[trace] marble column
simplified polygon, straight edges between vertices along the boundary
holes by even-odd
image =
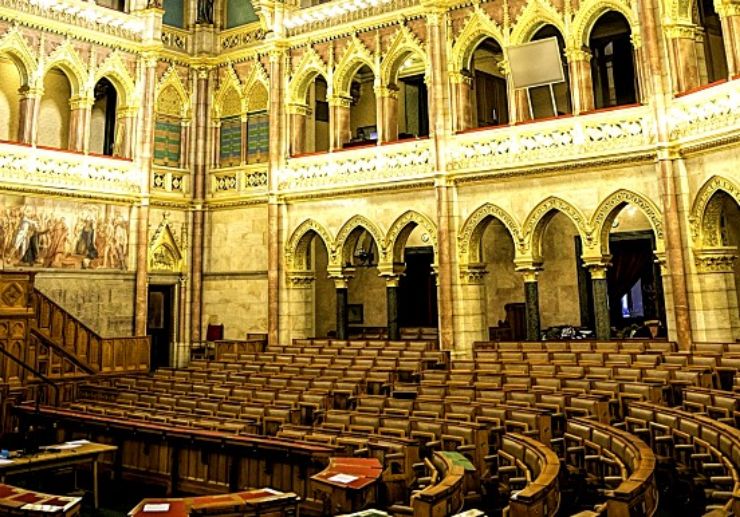
[[[348,311],[348,279],[343,277],[335,278],[334,277],[336,297],[336,333],[337,339],[343,340],[349,338]]]
[[[526,337],[528,341],[540,341],[540,318],[537,270],[523,271],[525,302],[526,330]]]
[[[17,141],[26,144],[32,144],[37,128],[38,120],[36,116],[36,106],[40,103],[41,97],[41,93],[38,89],[26,87],[22,87],[19,91],[20,96],[19,115],[19,124],[18,128]]]
[[[135,133],[136,129],[135,120],[136,114],[138,107],[122,107],[118,109],[116,126],[115,131],[115,140],[113,154],[115,156],[129,159],[133,157],[133,150],[136,143]]]
[[[733,78],[740,74],[740,2],[727,0],[719,2],[715,2],[715,6],[720,18],[726,57],[728,68],[728,77]]]
[[[191,210],[193,214],[192,241],[190,314],[191,326],[191,343],[199,343],[202,339],[203,257],[205,216],[204,211],[205,189],[207,169],[207,140],[210,70],[206,68],[195,69],[196,104],[195,109],[195,131],[194,140],[195,152],[193,172],[193,202]]]
[[[692,25],[686,25],[674,24],[664,26],[664,32],[667,36],[668,50],[672,57],[669,61],[674,79],[673,92],[677,93],[686,91],[701,85],[698,63],[696,37],[696,27]]]
[[[307,152],[306,133],[306,122],[308,118],[309,107],[305,104],[292,104],[288,106],[288,112],[290,119],[290,155],[295,156]]]
[[[721,342],[733,342],[740,337],[740,317],[738,309],[738,300],[734,266],[738,256],[738,251],[736,247],[715,247],[695,250],[696,268],[698,280],[698,293],[699,303],[695,310],[696,327],[694,333],[696,341]]]
[[[610,339],[611,335],[611,327],[608,296],[607,274],[607,269],[605,265],[588,265],[591,281],[593,297],[593,305],[595,325],[595,335],[597,339],[604,340]]]
[[[290,322],[290,329],[289,336],[290,340],[300,338],[310,338],[315,336],[315,317],[314,286],[315,276],[312,272],[306,271],[299,271],[287,273],[288,308],[287,312]]]
[[[352,138],[350,122],[350,98],[339,95],[335,95],[329,98],[330,115],[330,133],[329,137],[330,143],[330,150],[337,150],[342,149],[344,143],[349,142]]]
[[[473,125],[473,115],[471,95],[472,95],[472,77],[467,73],[459,72],[450,75],[451,84],[455,99],[454,130],[458,132],[470,129]]]
[[[533,116],[530,112],[527,90],[525,89],[515,89],[512,93],[514,100],[514,114],[513,122],[523,122],[532,120]]]
[[[398,140],[399,129],[398,118],[398,88],[389,86],[387,87],[379,87],[375,89],[376,98],[379,106],[378,114],[379,142],[386,142]]]
[[[586,49],[577,49],[571,48],[566,50],[566,54],[569,70],[570,87],[573,103],[573,115],[593,110],[594,108],[594,96],[590,62],[591,56],[590,52]]]
[[[387,324],[388,338],[395,340],[400,339],[400,329],[398,319],[398,286],[400,278],[397,276],[386,277],[387,316]]]
[[[68,140],[67,148],[73,151],[84,152],[88,149],[89,126],[92,107],[94,103],[94,99],[82,96],[78,96],[70,99],[70,114]]]

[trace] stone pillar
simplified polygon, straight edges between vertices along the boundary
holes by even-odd
[[[203,259],[205,212],[204,204],[207,169],[207,145],[208,111],[210,72],[209,68],[200,68],[195,70],[196,80],[195,132],[194,139],[195,154],[193,168],[193,203],[191,208],[193,215],[192,242],[190,314],[191,326],[191,343],[199,343],[202,339],[202,327]]]
[[[514,106],[514,111],[512,120],[514,123],[528,121],[533,119],[532,113],[530,113],[528,97],[526,89],[517,89],[512,92],[514,100],[513,102]]]
[[[608,296],[607,273],[606,265],[600,264],[592,264],[587,265],[591,278],[593,301],[595,332],[596,339],[607,340],[611,338],[611,328],[609,306]]]
[[[451,85],[454,95],[455,105],[454,122],[454,130],[458,132],[472,128],[473,124],[473,110],[471,97],[472,93],[472,78],[469,74],[462,72],[457,72],[450,75]]]
[[[36,106],[41,102],[41,93],[38,89],[27,87],[22,87],[19,91],[20,95],[19,118],[19,124],[18,128],[17,141],[26,144],[32,144],[34,140],[37,127]]]
[[[180,158],[178,166],[184,169],[188,169],[190,166],[189,153],[188,151],[190,147],[190,139],[191,119],[181,119],[181,129]]]
[[[528,341],[539,341],[540,337],[540,319],[537,269],[521,270],[523,275],[525,298],[526,336]]]
[[[334,277],[336,296],[336,331],[337,339],[343,340],[348,338],[349,334],[348,315],[348,278],[344,277]]]
[[[307,152],[306,135],[306,125],[309,109],[308,105],[304,104],[289,104],[288,111],[290,119],[290,147],[289,149],[290,155],[295,156]]]
[[[460,266],[460,279],[459,290],[460,296],[455,301],[455,314],[459,316],[459,321],[456,321],[457,332],[456,339],[456,348],[458,353],[465,357],[472,357],[472,344],[476,341],[488,340],[488,311],[485,290],[485,276],[487,272],[484,264],[469,264]]]
[[[86,152],[88,147],[89,129],[90,120],[92,107],[94,103],[94,99],[82,96],[77,96],[70,99],[70,117],[67,149],[79,152]]]
[[[144,59],[145,66],[141,68],[144,86],[140,110],[141,124],[140,137],[137,143],[137,167],[142,173],[142,182],[141,186],[143,197],[140,204],[137,208],[137,228],[135,296],[135,335],[146,335],[148,308],[148,253],[149,201],[148,197],[152,167],[152,162],[154,139],[154,107],[156,91],[156,72],[157,60],[155,56],[150,56]]]
[[[391,276],[386,278],[387,315],[387,322],[388,338],[394,340],[400,339],[400,329],[398,319],[398,292],[399,276]]]
[[[667,37],[668,49],[671,56],[669,62],[674,80],[673,87],[673,92],[677,93],[686,91],[701,85],[697,55],[696,32],[696,27],[692,25],[675,24],[673,25],[664,26],[664,31]]]
[[[330,121],[330,150],[337,150],[342,149],[344,143],[350,142],[352,136],[350,124],[350,98],[338,95],[334,95],[329,98],[330,113],[333,114]]]
[[[695,310],[696,327],[694,331],[694,336],[697,341],[720,342],[733,342],[740,337],[740,318],[738,310],[738,302],[734,270],[734,264],[738,256],[737,247],[717,247],[695,250],[696,267],[698,279],[698,299],[699,305]]]
[[[115,138],[113,152],[113,156],[124,158],[133,158],[134,152],[134,147],[136,144],[136,137],[135,133],[136,127],[135,121],[136,113],[138,108],[134,106],[132,107],[119,107],[117,115],[117,121],[115,131]]]
[[[290,330],[289,334],[290,340],[295,339],[315,337],[314,288],[315,275],[311,272],[307,271],[301,272],[292,272],[287,275],[288,299],[288,316],[290,319]]]
[[[719,1],[715,1],[715,8],[720,17],[729,77],[732,78],[740,74],[740,2],[728,0]]]
[[[671,93],[668,81],[667,65],[663,61],[664,54],[661,47],[662,29],[659,24],[660,15],[657,0],[643,0],[638,6],[642,29],[641,33],[644,44],[643,59],[647,66],[646,78],[650,83],[648,90],[651,96],[650,102],[656,122],[657,136],[657,147],[656,174],[658,181],[663,211],[665,250],[667,276],[663,276],[671,285],[669,290],[664,286],[666,292],[671,292],[673,312],[672,319],[675,323],[675,328],[669,328],[669,337],[676,340],[681,350],[690,350],[692,333],[688,292],[685,266],[686,262],[685,251],[689,246],[688,221],[681,218],[681,213],[688,213],[687,200],[682,197],[682,186],[687,181],[680,168],[674,163],[680,158],[671,148],[671,141],[668,112]]]
[[[379,142],[387,142],[397,140],[399,132],[398,115],[398,91],[397,87],[390,87],[377,87],[375,91],[378,107],[378,126],[379,130],[378,138]]]
[[[593,110],[594,108],[594,100],[593,85],[590,62],[591,56],[590,52],[586,49],[577,49],[571,48],[566,50],[566,54],[569,70],[570,87],[573,104],[573,114],[577,114]]]

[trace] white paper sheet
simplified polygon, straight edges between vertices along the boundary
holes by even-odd
[[[165,512],[169,511],[170,507],[170,503],[160,503],[156,504],[145,504],[143,508],[143,512]]]
[[[358,479],[358,477],[353,475],[343,474],[340,473],[328,478],[328,481],[340,483],[347,484]]]

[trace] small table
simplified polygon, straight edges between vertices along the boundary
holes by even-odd
[[[28,474],[45,470],[51,470],[92,462],[93,470],[93,486],[94,508],[99,508],[98,489],[98,463],[100,455],[116,451],[116,446],[83,441],[70,442],[46,447],[36,454],[18,457],[7,460],[0,460],[0,483],[5,483],[7,476]]]
[[[377,481],[382,473],[382,466],[378,458],[331,457],[327,468],[311,477],[311,484],[313,491],[323,495],[323,499],[331,501],[330,513],[358,511],[377,501]]]

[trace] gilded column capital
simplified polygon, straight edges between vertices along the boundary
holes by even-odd
[[[70,109],[74,110],[79,109],[90,109],[94,104],[94,97],[90,96],[82,95],[71,97],[69,101]]]
[[[714,3],[715,10],[721,18],[733,16],[740,16],[740,2],[736,0],[715,0]]]
[[[398,99],[398,88],[391,86],[374,86],[374,92],[376,97],[385,98]]]
[[[570,62],[590,61],[592,56],[590,51],[580,47],[575,48],[571,47],[570,48],[566,48],[565,53],[566,59]]]
[[[310,109],[308,105],[304,103],[298,103],[292,102],[287,104],[286,109],[287,114],[292,115],[301,115],[306,116],[310,113]]]
[[[471,74],[464,71],[452,71],[448,73],[451,84],[467,84],[468,86],[472,85],[472,78]]]
[[[663,30],[666,36],[671,39],[690,39],[692,40],[696,38],[697,28],[694,24],[688,24],[677,23],[673,24],[667,24],[663,25]]]
[[[703,273],[733,273],[735,260],[738,258],[738,251],[736,247],[722,247],[705,248],[693,251],[698,272]]]
[[[43,95],[44,92],[43,87],[22,86],[18,91],[22,99],[29,99],[36,98],[40,99]]]
[[[481,285],[485,277],[488,273],[485,264],[471,264],[460,267],[460,278],[463,284],[470,285]]]
[[[400,274],[387,274],[383,275],[379,275],[385,280],[386,284],[386,287],[398,287],[399,285],[400,279],[402,275]]]
[[[338,95],[333,95],[329,97],[328,102],[330,106],[349,108],[351,103],[352,98],[348,96]]]
[[[305,271],[288,271],[286,274],[288,282],[287,283],[287,287],[293,289],[306,289],[311,288],[315,280],[315,275],[313,272]]]
[[[583,266],[588,269],[589,272],[592,279],[605,279],[608,269],[611,265],[611,255],[601,255],[597,256],[582,256]]]

